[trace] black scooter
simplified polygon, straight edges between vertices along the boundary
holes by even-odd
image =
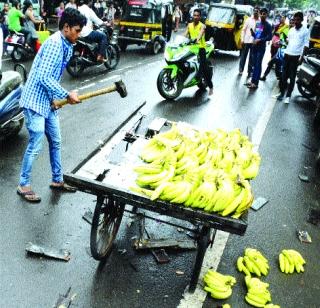
[[[311,100],[316,97],[319,90],[320,78],[320,67],[319,69],[320,61],[320,56],[318,52],[314,53],[312,48],[308,53],[308,55],[304,56],[303,62],[298,72],[297,77],[297,86],[299,91],[302,96],[306,98]]]
[[[22,127],[24,122],[23,112],[19,105],[19,101],[21,97],[23,86],[23,81],[27,79],[25,67],[20,64],[16,64],[14,70],[15,71],[7,71],[0,74],[1,78],[0,87],[0,142],[6,139],[14,136],[18,134]],[[17,71],[21,69],[22,71],[22,75]]]
[[[89,42],[84,38],[78,39],[76,44],[74,47],[73,55],[70,60],[66,67],[67,71],[71,76],[76,78],[81,76],[82,72],[88,67],[93,66],[99,66],[104,65],[108,70],[116,68],[119,62],[120,58],[120,49],[117,43],[118,31],[106,26],[102,26],[97,30],[103,32],[107,35],[108,39],[108,44],[106,50],[107,62],[103,63],[97,61],[98,48],[98,44]]]

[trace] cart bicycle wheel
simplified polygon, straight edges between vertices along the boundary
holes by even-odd
[[[98,260],[102,260],[107,258],[110,254],[112,250],[114,240],[117,234],[122,218],[124,210],[125,205],[114,200],[108,196],[98,196],[96,205],[93,216],[92,223],[90,238],[90,243],[91,253],[94,259]]]
[[[198,246],[195,264],[192,272],[191,277],[189,288],[189,292],[193,293],[195,291],[198,281],[203,261],[207,247],[213,242],[215,234],[215,230],[211,230],[209,227],[205,226],[204,225],[201,229],[200,233],[198,235],[197,242]]]

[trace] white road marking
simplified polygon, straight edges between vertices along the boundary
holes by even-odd
[[[99,81],[99,83],[103,83],[110,80],[115,79],[121,79],[121,76],[119,75],[113,75],[115,76],[111,76],[107,78],[105,78]]]
[[[88,84],[84,86],[78,88],[77,90],[81,90],[89,88],[95,86],[96,83],[90,83],[92,84]]]
[[[203,277],[209,268],[216,270],[219,264],[229,236],[229,233],[221,231],[217,231],[215,238],[213,247],[207,249],[203,262],[197,287],[194,293],[192,294],[188,292],[188,286],[186,289],[178,306],[178,308],[199,308],[203,306],[203,302],[205,301],[207,294],[203,289]],[[263,112],[259,118],[255,127],[254,128],[252,136],[252,141],[254,145],[256,150],[258,150],[264,133],[273,111],[276,101],[271,96]],[[277,87],[275,87],[272,92],[272,96],[273,95]]]

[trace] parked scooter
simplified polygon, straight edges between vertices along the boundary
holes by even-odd
[[[206,89],[207,85],[204,79],[200,75],[199,70],[200,66],[198,58],[199,48],[194,42],[182,36],[177,36],[174,42],[167,45],[165,49],[165,59],[168,65],[160,71],[157,81],[157,87],[160,94],[166,99],[175,99],[180,95],[183,89],[188,87],[197,86],[202,90]],[[206,44],[206,54],[207,60],[214,51],[214,45],[210,40]],[[210,78],[212,75],[212,68],[209,62],[206,66],[210,67]]]
[[[99,31],[103,31],[107,35],[108,39],[108,45],[106,50],[107,62],[103,63],[97,61],[98,48],[98,44],[89,42],[84,38],[78,39],[76,44],[74,47],[73,55],[70,60],[66,68],[68,73],[73,77],[80,77],[83,71],[88,67],[98,65],[96,66],[104,65],[108,69],[114,69],[118,65],[120,58],[120,49],[117,43],[118,32],[117,30],[113,31],[112,27],[104,26],[100,26]]]
[[[302,96],[308,99],[313,99],[318,95],[317,92],[320,91],[320,56],[312,52],[312,48],[308,53],[308,55],[304,57],[303,64],[301,65],[297,75],[297,85],[298,89]]]
[[[24,122],[23,112],[19,105],[19,100],[20,100],[23,87],[23,83],[26,79],[26,72],[24,67],[20,64],[16,64],[14,69],[16,71],[8,71],[1,73],[0,94],[0,141],[8,138],[18,134],[22,127]],[[22,68],[23,77],[17,70]]]

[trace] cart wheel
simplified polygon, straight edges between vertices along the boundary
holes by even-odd
[[[94,259],[98,260],[102,260],[107,258],[110,254],[112,250],[114,240],[117,234],[122,218],[124,210],[125,205],[116,201],[109,197],[102,196],[98,196],[96,206],[94,212],[90,237],[90,243],[91,253]]]
[[[189,287],[189,292],[193,293],[195,291],[200,273],[202,266],[203,261],[206,250],[209,245],[211,241],[210,237],[211,231],[210,233],[210,228],[206,226],[203,226],[197,240],[198,247],[197,252],[195,264],[193,270]]]

